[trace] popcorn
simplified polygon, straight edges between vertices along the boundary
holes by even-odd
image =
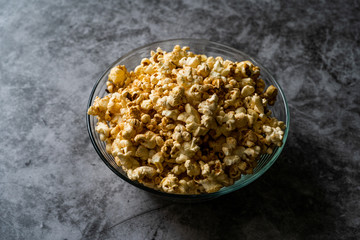
[[[270,85],[264,94],[264,98],[268,100],[269,105],[273,105],[275,102],[278,90],[272,85],[271,86]]]
[[[146,177],[150,179],[152,179],[156,174],[156,170],[153,168],[149,166],[141,166],[139,167],[138,167],[133,170],[134,169],[129,169],[127,172],[128,177],[132,180],[138,180],[138,181]]]
[[[170,193],[176,193],[176,189],[178,188],[178,179],[175,175],[170,173],[164,178],[162,180],[160,184],[163,191]]]
[[[176,175],[179,175],[185,172],[187,169],[184,165],[185,164],[182,164],[174,166],[172,170],[170,171],[172,172]]]
[[[116,164],[122,167],[130,179],[160,191],[179,194],[195,194],[215,192],[226,186],[230,186],[244,174],[251,174],[256,166],[260,154],[271,154],[274,148],[282,145],[285,126],[283,122],[271,117],[271,111],[267,109],[267,105],[274,105],[278,91],[276,87],[270,85],[265,91],[265,83],[260,77],[260,69],[249,61],[237,62],[191,53],[188,47],[181,47],[177,45],[170,53],[159,48],[155,51],[151,51],[151,57],[142,59],[140,65],[130,72],[123,66],[116,66],[110,70],[107,87],[110,93],[102,98],[96,97],[93,104],[88,110],[88,114],[97,116],[98,121],[95,129],[99,134],[101,140],[106,142],[106,150],[114,156]]]
[[[199,164],[197,162],[193,162],[190,160],[186,160],[184,165],[187,171],[187,175],[191,177],[194,176],[196,176],[200,174],[200,169],[201,171]]]
[[[95,129],[100,135],[100,138],[103,142],[104,141],[108,138],[110,134],[110,130],[107,124],[103,122],[98,122],[98,123]]]
[[[117,165],[122,166],[122,167],[124,170],[125,171],[131,170],[139,167],[139,163],[135,158],[123,156],[119,155],[121,156],[115,156],[115,161]]]
[[[139,158],[144,161],[148,159],[149,157],[149,149],[145,147],[142,145],[140,145],[137,149],[135,153],[135,156]]]
[[[115,86],[122,87],[126,78],[127,78],[128,73],[124,65],[120,66],[120,65],[111,69],[110,73],[109,74],[109,81],[113,83]]]
[[[249,85],[245,85],[242,89],[241,91],[241,95],[244,97],[250,96],[251,95],[255,92],[255,88],[254,87]]]
[[[145,147],[149,149],[151,149],[155,148],[157,144],[156,141],[156,134],[150,131],[148,131],[144,134],[139,134],[134,138],[134,142],[137,143],[139,143]]]
[[[107,108],[110,98],[110,96],[106,96],[102,99],[98,97],[95,98],[94,103],[88,110],[88,114],[97,116],[101,119],[102,119],[106,116],[104,116],[107,110]]]
[[[239,163],[240,159],[241,158],[237,155],[233,155],[231,156],[227,156],[224,158],[224,162],[226,166],[230,166],[235,165],[238,163]]]
[[[164,158],[162,153],[160,152],[158,152],[154,154],[151,158],[150,160],[149,158],[149,163],[154,164],[157,168],[159,173],[160,171],[160,174],[163,170],[162,162],[164,161]]]

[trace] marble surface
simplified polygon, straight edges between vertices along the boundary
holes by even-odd
[[[10,1],[0,0],[0,147],[0,239],[257,239],[360,239],[360,87],[360,11],[359,1],[194,1],[53,1]],[[105,68],[118,57],[132,49],[153,41],[180,37],[203,38],[235,47],[255,57],[272,71],[284,89],[289,102],[292,120],[289,138],[283,153],[269,171],[259,179],[241,190],[208,202],[193,204],[180,204],[158,199],[126,183],[109,170],[99,158],[89,140],[85,120],[86,103],[94,83]]]

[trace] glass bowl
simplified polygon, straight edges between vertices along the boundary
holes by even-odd
[[[97,120],[96,117],[88,115],[86,116],[88,132],[92,143],[96,151],[104,162],[114,173],[127,182],[139,188],[167,199],[183,202],[187,202],[209,200],[237,190],[249,184],[258,178],[270,168],[279,156],[284,147],[288,135],[290,119],[288,105],[282,89],[266,68],[253,58],[238,50],[221,44],[205,40],[193,39],[174,39],[155,42],[133,50],[113,62],[97,81],[92,89],[88,103],[87,109],[91,106],[96,96],[103,97],[107,95],[106,88],[106,83],[110,69],[117,65],[125,65],[128,70],[133,70],[136,66],[140,64],[141,58],[150,57],[150,51],[154,50],[158,47],[166,51],[171,51],[175,45],[185,46],[189,46],[191,51],[197,54],[203,54],[214,57],[221,56],[224,60],[239,61],[248,60],[260,68],[261,77],[265,82],[266,86],[273,85],[278,88],[278,95],[275,105],[270,107],[274,117],[286,123],[286,129],[284,133],[283,145],[275,149],[271,155],[265,154],[259,159],[257,167],[254,169],[253,174],[244,175],[232,185],[221,189],[218,192],[195,195],[188,195],[172,194],[158,191],[147,187],[137,182],[130,180],[122,169],[116,164],[112,155],[106,152],[105,143],[101,141],[99,135],[95,130]]]

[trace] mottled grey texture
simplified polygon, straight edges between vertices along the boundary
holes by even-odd
[[[0,239],[7,239],[356,239],[360,238],[360,86],[360,12],[358,1],[221,1],[105,1],[101,3],[84,1],[1,1],[0,6],[0,130]],[[272,71],[284,89],[289,102],[292,120],[288,142],[282,155],[269,171],[257,181],[239,191],[212,201],[199,204],[177,204],[160,200],[126,183],[111,172],[99,158],[90,143],[85,124],[86,103],[94,83],[105,68],[118,57],[134,48],[153,41],[180,37],[204,38],[235,47],[255,57]]]

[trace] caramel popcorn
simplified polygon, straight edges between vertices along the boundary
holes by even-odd
[[[102,98],[96,97],[93,104],[88,110],[88,114],[96,116],[98,120],[96,130],[99,134],[101,140],[106,142],[106,150],[114,156],[116,162],[127,174],[130,179],[160,191],[178,194],[198,194],[215,192],[226,186],[230,186],[244,174],[251,174],[261,154],[272,154],[274,148],[282,145],[285,123],[272,117],[266,106],[275,104],[278,89],[271,85],[265,91],[265,83],[260,77],[260,69],[249,61],[237,62],[195,54],[189,51],[189,47],[181,47],[177,45],[171,52],[166,52],[159,48],[155,52],[151,50],[151,57],[142,59],[141,64],[129,72],[125,66],[115,66],[109,73],[107,85],[108,95]]]

